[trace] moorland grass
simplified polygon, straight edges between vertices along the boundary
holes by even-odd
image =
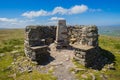
[[[115,70],[108,70],[102,71],[104,70],[98,71],[90,69],[87,69],[84,71],[76,73],[77,78],[80,80],[82,79],[82,75],[84,74],[87,75],[88,78],[84,79],[85,80],[92,80],[92,76],[88,73],[93,73],[94,74],[96,79],[94,80],[102,80],[104,79],[100,76],[104,74],[105,75],[106,75],[107,80],[119,80],[120,78],[120,37],[116,37],[106,36],[101,35],[100,37],[99,35],[99,45],[101,48],[110,52],[115,56]],[[73,61],[77,67],[81,68],[83,68],[83,66],[81,67],[80,64],[74,61]],[[113,58],[108,55],[105,55],[105,52],[104,54],[105,56],[109,56],[110,60],[111,59]]]
[[[9,30],[0,30],[0,55],[3,54],[5,55],[1,56],[0,57],[0,80],[14,80],[14,78],[9,76],[12,74],[14,74],[14,72],[10,70],[9,66],[10,66],[13,61],[13,57],[19,54],[19,56],[24,56],[24,29],[13,29]],[[96,79],[97,80],[101,80],[103,79],[99,76],[102,74],[103,74],[107,75],[107,79],[110,80],[119,80],[120,78],[120,38],[118,37],[101,36],[99,38],[99,44],[101,48],[111,52],[113,55],[114,53],[115,59],[115,66],[116,70],[110,70],[103,72],[105,71],[96,71],[91,69],[87,69],[82,66],[76,62],[74,62],[75,64],[78,68],[83,68],[87,70],[80,72],[76,73],[76,74],[79,78],[80,80],[82,79],[81,75],[84,74],[88,76],[88,78],[83,80],[91,80],[92,78],[90,74],[87,73],[93,73],[95,75]],[[37,71],[33,71],[32,73],[24,73],[18,76],[16,76],[16,80],[30,80],[28,79],[37,80],[55,80],[56,78],[50,74],[42,74]]]
[[[15,71],[13,70],[15,69],[11,69],[11,64],[14,60],[15,56],[17,60],[18,55],[19,57],[22,56],[24,57],[24,29],[11,29],[7,30],[0,30],[0,55],[3,54],[5,55],[1,56],[0,57],[0,80],[56,80],[56,77],[55,77],[48,73],[49,74],[42,74],[39,72],[34,70],[33,72],[29,73],[23,72],[25,73],[20,74]]]

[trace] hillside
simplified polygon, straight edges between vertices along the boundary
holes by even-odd
[[[47,72],[49,73],[41,73],[35,68],[39,65],[35,65],[37,64],[32,62],[27,58],[25,58],[24,51],[24,30],[16,29],[10,30],[0,30],[0,79],[3,80],[30,80],[32,77],[32,80],[56,80],[56,77],[51,74],[55,71],[52,69],[51,69]],[[78,69],[77,71],[73,69],[69,70],[72,71],[76,76],[76,78],[79,78],[81,80],[83,78],[85,80],[92,80],[90,79],[99,80],[119,80],[120,78],[120,38],[118,37],[113,37],[100,35],[99,40],[99,44],[101,48],[106,50],[114,54],[115,58],[115,62],[114,66],[115,68],[114,70],[110,70],[107,68],[105,68],[109,66],[107,65],[100,71],[86,68],[82,66],[75,61],[73,59],[73,62],[76,66]],[[18,68],[19,62],[21,66],[28,66],[28,68],[24,68],[29,70],[22,71],[24,70],[19,71]],[[33,70],[29,69],[32,67],[33,67]],[[44,68],[43,69],[44,71]]]
[[[99,29],[99,33],[103,35],[114,36],[120,37],[120,26],[100,26],[98,27]]]

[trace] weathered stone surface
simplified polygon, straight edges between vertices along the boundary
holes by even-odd
[[[32,52],[30,56],[33,61],[44,62],[47,60],[47,58],[46,60],[47,56],[51,55],[50,54],[48,51],[48,46],[35,46],[37,47],[32,47],[30,48]]]
[[[25,32],[26,30],[25,34],[26,33],[25,37],[25,41],[24,46],[25,44],[25,51],[26,57],[27,55],[30,59],[31,57],[31,60],[36,61],[40,63],[44,62],[43,63],[47,60],[48,60],[48,56],[50,56],[50,53],[47,51],[49,50],[48,45],[54,42],[56,34],[56,27],[52,26],[27,26]]]
[[[75,59],[81,64],[82,64],[87,67],[90,66],[92,66],[94,64],[94,60],[101,54],[97,53],[97,49],[95,48],[89,48],[88,50],[79,48],[75,48]]]
[[[70,42],[76,44],[85,45],[97,47],[98,45],[98,31],[97,27],[93,25],[94,26],[85,26],[73,27],[69,27],[68,29],[69,33],[68,31]]]
[[[48,46],[55,41],[57,44],[56,43],[56,48],[59,48],[66,47],[70,44],[68,43],[75,44],[70,46],[76,47],[76,45],[77,43],[77,46],[80,46],[76,48],[83,50],[81,49],[85,50],[87,50],[85,51],[77,51],[80,52],[80,53],[76,55],[79,60],[82,64],[86,64],[87,63],[86,60],[90,60],[85,57],[91,55],[91,56],[95,56],[95,54],[91,54],[88,52],[90,51],[86,52],[89,48],[93,47],[97,47],[98,45],[98,30],[96,26],[75,26],[67,27],[66,25],[66,21],[64,20],[60,20],[59,19],[58,24],[57,28],[56,26],[27,26],[25,30],[26,35],[25,36],[25,44],[24,42],[25,48],[25,52],[26,56],[27,56],[33,60],[36,61],[42,61],[42,59],[44,59],[46,55],[50,55],[48,51],[48,47],[43,47],[46,45]],[[89,58],[93,59],[95,58],[91,57]],[[79,55],[80,54],[82,55]],[[47,57],[46,58],[47,60]],[[83,59],[85,60],[82,60]]]
[[[110,52],[110,55],[109,52],[107,53],[103,51],[105,50],[101,51],[103,50],[99,48],[98,39],[99,35],[98,34],[98,30],[96,26],[95,25],[91,26],[83,26],[85,25],[77,26],[66,26],[66,22],[65,20],[61,20],[58,22],[58,26],[27,26],[25,30],[25,44],[24,42],[25,48],[25,52],[26,56],[27,56],[33,60],[36,61],[41,62],[39,63],[46,61],[50,55],[49,51],[49,45],[52,43],[54,43],[53,48],[51,50],[55,48],[56,51],[56,48],[61,48],[71,46],[75,51],[75,56],[74,58],[81,64],[85,65],[87,67],[91,67],[95,68],[98,67],[99,69],[105,65],[106,63],[110,63],[112,61],[112,58],[110,62],[110,58],[102,55],[106,55],[112,57]],[[68,60],[70,59],[65,59]],[[104,53],[106,54],[103,54]],[[110,68],[111,70],[111,67]]]
[[[26,29],[26,34],[25,39],[28,45],[33,46],[38,46],[46,44],[51,44],[49,43],[54,42],[56,35],[56,27],[52,26],[27,26]],[[44,41],[42,40],[45,39]]]
[[[64,47],[67,47],[69,44],[68,34],[68,30],[66,25],[66,21],[64,20],[60,20],[59,19],[58,24],[56,32],[56,41],[55,41],[57,45],[57,49],[58,48],[62,47],[60,48]]]
[[[92,47],[94,48],[90,47],[92,48],[89,47],[85,49],[83,48],[77,47],[79,48],[75,48],[75,55],[74,59],[76,60],[81,64],[87,67],[91,67],[91,68],[100,70],[107,64],[112,64],[108,66],[109,69],[113,69],[114,70],[115,69],[113,65],[112,66],[114,59],[115,61],[115,58],[113,54],[108,51],[104,50],[99,47]]]

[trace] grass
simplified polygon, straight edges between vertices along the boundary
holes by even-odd
[[[37,71],[34,71],[34,72],[27,74],[29,73],[25,73],[20,76],[15,79],[17,80],[55,80],[57,79],[50,74],[42,74]]]
[[[20,59],[20,57],[24,57],[24,30],[22,29],[10,29],[8,30],[0,30],[0,55],[3,55],[1,56],[0,57],[0,80],[56,80],[56,78],[50,73],[46,74],[42,74],[39,72],[35,70],[34,70],[30,73],[27,72],[19,73],[16,68],[17,66],[10,64],[14,62],[14,58],[15,59],[19,61]],[[27,63],[29,62],[21,64],[23,66],[25,66],[30,63]],[[21,60],[20,62],[22,62]]]
[[[0,56],[0,79],[3,80],[14,80],[8,76],[11,74],[11,73],[10,68],[9,70],[11,64],[13,61],[13,59],[14,55],[19,54],[19,55],[23,55],[25,54],[21,52],[23,52],[23,40],[24,40],[23,36],[24,30],[14,29],[16,30],[0,30],[0,55],[3,54],[4,54],[4,56]],[[12,51],[17,51],[14,53],[12,53]]]
[[[10,68],[12,61],[13,63],[15,56],[16,58],[16,60],[19,56],[23,56],[24,58],[24,44],[23,46],[24,40],[24,30],[20,29],[12,29],[10,30],[0,30],[0,80],[16,80],[14,79],[19,80],[56,80],[56,78],[52,75],[51,74],[52,71],[49,72],[51,73],[46,74],[42,74],[35,70],[34,71],[30,73],[24,72],[25,73],[20,73],[20,74],[16,72],[16,75],[15,73],[11,68],[11,66]],[[99,71],[90,69],[88,69],[74,61],[75,65],[79,68],[85,69],[85,71],[80,71],[76,73],[76,74],[79,79],[80,80],[84,79],[85,80],[91,80],[92,78],[91,74],[88,73],[90,73],[94,74],[96,78],[96,80],[102,80],[101,76],[102,74],[106,75],[108,80],[119,80],[120,78],[120,38],[116,37],[102,36],[100,36],[99,39],[99,43],[100,47],[111,52],[111,53],[115,55],[115,60],[116,58],[115,64],[116,62],[115,66],[116,70],[112,70],[102,71],[104,70]],[[88,76],[86,77],[88,78],[83,78],[84,75]],[[11,76],[17,76],[15,77],[9,77]]]
[[[117,70],[107,70],[103,71],[105,70],[98,71],[90,69],[87,69],[83,67],[84,66],[80,67],[82,66],[78,63],[74,61],[73,61],[77,67],[86,69],[85,71],[80,72],[76,73],[77,78],[79,78],[79,80],[83,79],[86,80],[92,80],[92,76],[88,73],[91,73],[95,75],[96,79],[97,80],[103,80],[103,78],[101,76],[103,73],[106,77],[107,75],[107,80],[119,80],[120,78],[120,38],[118,37],[103,36],[100,36],[99,39],[99,45],[101,48],[106,50],[112,53],[115,57],[115,69]],[[83,74],[87,75],[88,78],[87,79],[83,78],[82,77]],[[107,66],[106,64],[105,68]],[[107,56],[109,55],[104,55]]]

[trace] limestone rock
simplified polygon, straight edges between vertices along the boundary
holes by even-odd
[[[49,50],[48,44],[49,45],[54,42],[56,34],[55,35],[56,31],[56,27],[52,26],[27,26],[25,30],[25,44],[24,42],[25,47],[25,51],[26,57],[27,55],[30,59],[31,57],[31,60],[40,62],[40,63],[45,61],[48,60],[48,56],[50,55]]]
[[[6,55],[4,53],[0,53],[0,57],[2,57]]]

